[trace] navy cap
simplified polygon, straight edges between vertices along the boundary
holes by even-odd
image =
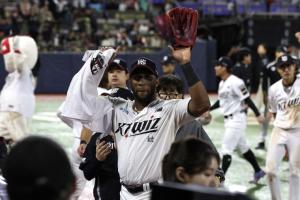
[[[221,57],[215,62],[215,66],[220,65],[227,68],[232,68],[233,66],[233,64],[230,58],[228,57]]]
[[[143,57],[141,58],[140,58],[131,65],[131,68],[130,75],[134,74],[134,73],[140,69],[145,69],[149,71],[154,75],[157,77],[158,77],[158,73],[157,71],[156,64],[151,60],[147,58]]]
[[[172,64],[176,64],[176,61],[173,56],[167,55],[169,56],[164,56],[161,62],[161,64],[167,64],[171,63]]]
[[[122,59],[118,58],[117,58],[113,60],[108,67],[109,68],[114,67],[118,67],[126,71],[127,73],[128,71],[128,67],[126,61]]]
[[[280,68],[281,66],[286,65],[296,64],[296,59],[295,59],[291,56],[286,54],[281,56],[280,56],[277,61],[275,65]]]

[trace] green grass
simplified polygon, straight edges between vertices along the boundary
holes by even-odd
[[[32,121],[32,133],[46,136],[53,139],[59,143],[70,153],[73,142],[73,138],[71,129],[59,120],[56,116],[56,112],[63,99],[62,97],[58,96],[59,97],[45,98],[38,98],[36,112]],[[234,190],[244,191],[251,195],[253,198],[261,200],[270,200],[270,193],[267,184],[266,178],[262,179],[259,184],[255,185],[249,183],[253,175],[253,170],[249,163],[240,156],[238,152],[234,152],[232,163],[226,175],[226,180],[225,187]],[[255,154],[263,170],[265,165],[266,152],[261,150],[255,150],[254,148],[258,142],[260,137],[259,132],[259,127],[251,113],[250,114],[249,121],[250,125],[248,125],[246,136],[249,145]],[[212,112],[213,118],[212,122],[204,128],[218,149],[221,150],[221,141],[224,131],[223,117],[218,110]],[[283,162],[280,167],[281,187],[282,195],[283,199],[288,199],[288,162]],[[270,132],[272,127],[270,127],[268,138],[270,137]]]

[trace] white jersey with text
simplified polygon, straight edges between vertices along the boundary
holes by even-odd
[[[276,116],[274,122],[274,126],[284,129],[299,128],[300,126],[300,78],[298,75],[293,85],[289,87],[284,87],[282,81],[282,79],[272,85],[269,90],[269,109],[271,113],[276,113]]]
[[[19,71],[17,69],[13,72],[9,73],[5,80],[5,84],[1,92],[0,101],[0,111],[15,112],[22,114],[25,117],[32,117],[34,113],[35,109],[35,103],[34,88],[33,77],[30,69],[25,68]]]
[[[112,121],[112,128],[115,133],[118,152],[118,167],[121,179],[125,184],[134,185],[158,181],[161,177],[161,161],[163,157],[168,151],[175,138],[175,134],[180,126],[189,121],[195,119],[188,112],[188,104],[191,99],[177,100],[155,100],[141,111],[137,112],[133,110],[133,101],[116,98],[101,96],[97,96],[97,86],[101,79],[105,68],[100,69],[96,74],[92,75],[90,67],[91,59],[90,57],[81,69],[73,78],[71,82],[62,112],[62,117],[81,121],[85,126],[93,131],[98,132],[108,123]],[[113,113],[111,118],[110,113]]]
[[[218,91],[218,99],[220,103],[220,107],[223,114],[224,115],[230,115],[232,114],[241,112],[243,109],[243,100],[249,97],[249,93],[242,79],[241,79],[234,75],[230,75],[225,81],[223,80],[220,81]]]

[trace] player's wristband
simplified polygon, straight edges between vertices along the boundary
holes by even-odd
[[[189,87],[193,86],[195,84],[199,81],[199,79],[196,74],[190,62],[187,63],[183,65],[181,65],[181,68],[186,79],[188,86]]]
[[[84,140],[82,140],[81,139],[80,144],[86,144],[88,143]]]

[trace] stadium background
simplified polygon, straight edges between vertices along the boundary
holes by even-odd
[[[197,44],[193,47],[193,65],[210,93],[210,95],[213,104],[218,80],[214,77],[213,62],[217,57],[230,54],[234,56],[235,49],[242,46],[247,46],[253,50],[254,60],[256,47],[260,43],[266,43],[269,48],[268,54],[272,59],[275,47],[281,44],[289,45],[292,52],[297,55],[298,45],[293,35],[300,26],[299,15],[299,0],[201,0],[189,1],[151,0],[104,1],[90,0],[61,1],[51,0],[28,0],[10,1],[0,0],[0,39],[11,34],[21,34],[30,35],[36,39],[40,50],[38,79],[36,91],[37,95],[37,109],[32,121],[32,133],[46,135],[53,138],[62,144],[69,152],[73,142],[72,139],[71,130],[56,117],[56,111],[63,99],[73,75],[78,71],[82,64],[81,57],[86,49],[95,49],[100,46],[115,46],[120,45],[122,50],[119,56],[131,63],[136,57],[145,56],[152,58],[158,66],[162,57],[168,53],[167,42],[162,39],[156,25],[159,21],[161,14],[173,6],[183,6],[196,9],[200,12]],[[252,175],[252,169],[236,154],[233,159],[233,166],[229,169],[226,186],[244,190],[258,199],[268,200],[270,197],[265,178],[259,185],[252,185],[248,183]],[[223,120],[221,114],[217,111],[213,111],[213,123],[204,127],[219,149],[223,130]],[[248,141],[251,147],[255,146],[259,139],[259,128],[251,114],[250,114],[247,132]],[[282,192],[287,199],[287,162],[281,166]],[[0,88],[2,88],[6,74],[1,56],[0,61]],[[261,165],[265,164],[265,151],[255,151]],[[258,73],[253,73],[256,75],[252,93],[255,95],[258,84]]]

